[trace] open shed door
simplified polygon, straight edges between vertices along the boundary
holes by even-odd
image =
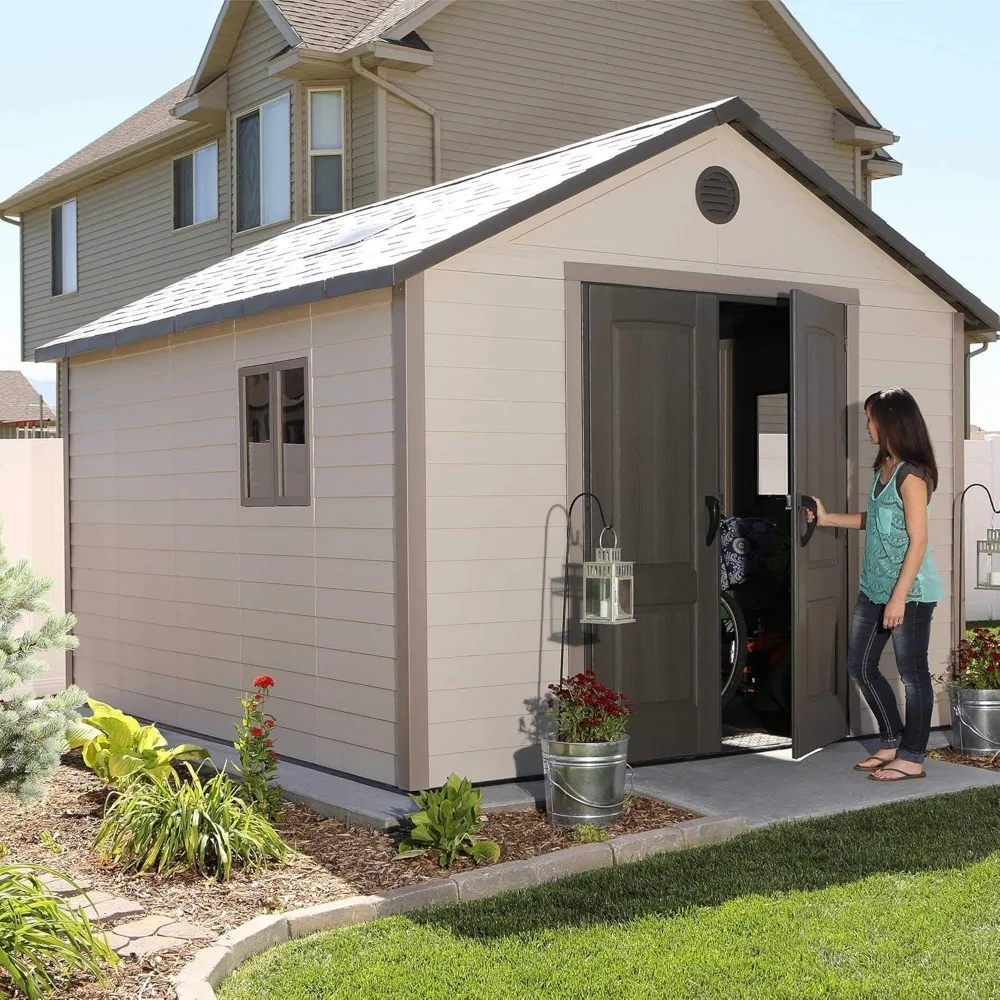
[[[793,757],[798,757],[847,736],[847,659],[848,624],[846,532],[807,526],[804,497],[819,496],[832,511],[844,510],[847,500],[847,352],[847,307],[794,289],[791,294],[791,466],[790,489],[797,514],[792,563],[793,612],[792,625],[793,671]]]

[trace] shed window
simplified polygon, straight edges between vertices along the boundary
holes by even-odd
[[[52,208],[50,214],[51,252],[51,294],[55,296],[77,292],[77,203],[75,199]]]
[[[310,503],[310,473],[308,419],[308,368],[305,358],[242,369],[240,373],[242,475],[242,503],[249,506],[305,505]]]
[[[291,218],[290,98],[286,94],[236,119],[235,128],[236,163],[236,229],[242,231],[286,221]]]
[[[214,142],[174,160],[174,228],[178,229],[218,218],[218,143]]]
[[[344,91],[339,89],[309,91],[309,160],[310,182],[310,211],[312,215],[333,214],[343,211],[344,199],[344,176],[343,161],[344,139]]]

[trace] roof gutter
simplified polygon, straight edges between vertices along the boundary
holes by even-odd
[[[2,221],[17,227],[21,227],[23,222],[19,219],[15,219],[8,216],[2,211],[0,211],[0,221]]]
[[[352,61],[352,68],[357,75],[373,83],[398,99],[414,107],[428,115],[431,121],[432,141],[433,184],[438,185],[442,180],[441,157],[441,134],[439,114],[434,108],[405,91],[401,88],[364,68],[360,56],[353,56]]]

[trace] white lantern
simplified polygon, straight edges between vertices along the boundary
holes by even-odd
[[[977,541],[977,576],[976,589],[1000,590],[1000,529],[988,529],[986,539]]]
[[[621,624],[634,622],[633,563],[622,561],[616,533],[610,528],[602,531],[594,556],[594,561],[584,562],[583,613],[582,624]],[[607,531],[611,531],[614,540],[612,547],[603,547],[602,542]]]

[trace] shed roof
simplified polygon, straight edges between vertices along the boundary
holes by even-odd
[[[14,370],[9,371],[0,371],[0,423],[13,423],[38,422],[40,407],[44,421],[55,421],[55,416],[47,404],[40,403],[40,394],[21,371]]]
[[[967,331],[989,336],[1000,327],[1000,317],[769,126],[741,99],[733,98],[634,126],[344,214],[306,222],[111,313],[37,349],[36,361],[50,360],[173,333],[207,324],[356,292],[390,287],[623,171],[718,126],[729,125],[763,151],[898,262],[964,315]]]

